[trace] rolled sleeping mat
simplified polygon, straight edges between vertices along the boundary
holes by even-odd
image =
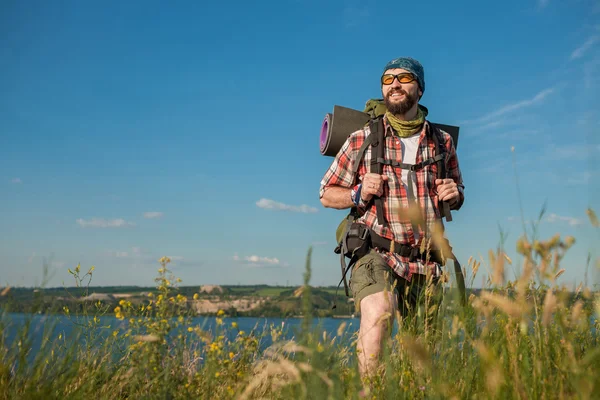
[[[335,157],[350,134],[364,128],[370,119],[370,115],[366,113],[349,108],[335,105],[332,113],[326,115],[321,128],[320,143],[320,150],[322,155]]]
[[[322,123],[320,134],[320,151],[322,155],[327,156],[335,157],[348,137],[348,136],[357,131],[364,128],[372,117],[367,113],[341,106],[335,105],[332,113],[327,113]],[[433,123],[441,129],[451,135],[456,150],[458,142],[459,127],[445,124]]]

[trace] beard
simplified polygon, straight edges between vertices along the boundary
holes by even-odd
[[[388,111],[394,115],[403,115],[412,108],[418,101],[416,96],[402,90],[395,90],[388,93],[384,100],[386,106]],[[405,94],[405,99],[400,102],[392,102],[390,96],[395,93]]]

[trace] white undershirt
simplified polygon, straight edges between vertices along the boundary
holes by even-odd
[[[419,145],[420,131],[412,136],[404,138],[400,138],[401,145],[402,149],[402,162],[406,164],[410,164],[412,165],[416,163],[416,159],[417,151]],[[409,171],[401,168],[401,180],[405,190],[408,190],[408,173],[412,173],[413,187],[413,192],[415,196],[417,196],[416,173],[413,171]],[[415,240],[418,241],[419,239],[419,233],[414,231]]]

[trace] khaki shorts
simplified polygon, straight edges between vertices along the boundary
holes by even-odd
[[[439,279],[433,279],[430,283],[430,290],[426,291],[427,287],[427,280],[425,275],[413,275],[410,282],[396,274],[376,251],[372,249],[369,253],[357,261],[353,268],[349,284],[354,300],[357,312],[360,311],[360,301],[369,295],[387,290],[389,292],[394,291],[398,302],[398,308],[403,318],[407,317],[409,312],[425,304],[429,306],[435,304],[439,305],[441,298],[441,287]],[[426,295],[429,296],[426,303]]]

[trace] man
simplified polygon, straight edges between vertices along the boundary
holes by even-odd
[[[442,201],[448,201],[451,210],[459,210],[464,201],[464,187],[452,138],[448,133],[441,131],[442,142],[446,152],[445,162],[448,179],[436,179],[437,167],[430,166],[414,171],[384,165],[382,174],[370,172],[371,151],[366,151],[355,177],[352,170],[361,146],[370,132],[369,125],[348,137],[321,181],[320,198],[323,206],[336,209],[357,208],[360,216],[356,221],[367,226],[371,235],[388,241],[390,247],[374,247],[354,265],[349,285],[357,308],[361,314],[358,345],[359,369],[363,377],[375,371],[383,340],[390,331],[395,313],[399,311],[404,318],[408,308],[417,308],[420,295],[429,284],[437,283],[441,275],[441,260],[435,257],[409,256],[396,252],[397,248],[409,246],[414,250],[420,248],[424,240],[430,243],[431,233],[436,223],[441,224]],[[425,90],[424,70],[419,62],[411,58],[397,58],[386,64],[381,79],[381,90],[387,110],[383,118],[385,158],[407,164],[417,164],[437,153],[431,127],[426,119],[427,109],[418,104]],[[417,205],[421,218],[408,218],[406,210],[412,205]],[[374,201],[379,196],[385,221],[379,221]],[[380,323],[387,315],[388,323]]]

